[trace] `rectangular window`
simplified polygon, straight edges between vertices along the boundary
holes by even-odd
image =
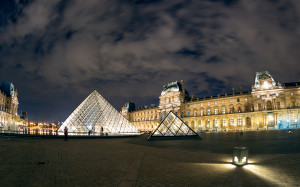
[[[208,102],[207,105],[208,106],[211,104]]]
[[[196,107],[196,104],[194,104],[194,107]]]
[[[210,115],[211,114],[211,110],[209,108],[207,111],[207,115]]]
[[[195,110],[194,112],[194,116],[197,116],[197,112]]]
[[[201,116],[203,116],[203,108],[201,111]]]
[[[229,102],[232,103],[232,99],[230,99]]]
[[[222,104],[224,104],[224,100],[222,100]]]
[[[188,108],[190,108],[190,105],[188,105]]]
[[[215,101],[214,104],[217,105],[217,101]]]
[[[242,118],[240,117],[238,117],[238,125],[242,125]]]
[[[215,109],[215,114],[218,114],[218,109]]]
[[[232,118],[230,118],[230,125],[234,125],[234,119]]]
[[[190,116],[190,112],[188,112],[188,118]]]
[[[203,103],[199,104],[202,106],[200,107],[203,107]]]
[[[226,119],[222,119],[222,126],[225,127],[226,127]]]
[[[245,98],[245,102],[249,101],[248,100],[248,98]]]
[[[237,102],[241,101],[239,99],[239,98],[237,98]]]
[[[225,108],[222,108],[222,114],[225,114],[226,112]]]

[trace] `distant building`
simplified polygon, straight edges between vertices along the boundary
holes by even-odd
[[[139,129],[143,131],[150,131],[157,127],[157,126],[169,111],[173,111],[187,124],[195,131],[207,130],[208,131],[222,131],[251,130],[276,129],[289,128],[299,128],[300,108],[300,82],[284,83],[283,85],[276,83],[271,75],[266,71],[262,72],[256,72],[255,81],[251,92],[243,92],[241,87],[237,93],[233,88],[232,93],[204,98],[198,98],[190,97],[189,93],[185,90],[184,82],[173,82],[163,87],[163,90],[159,98],[159,106],[153,106],[149,107],[145,106],[129,110],[128,107],[122,107],[122,114],[134,125]]]
[[[15,90],[14,86],[11,82],[7,82],[3,81],[0,85],[0,130],[18,130],[24,126],[28,124],[27,112],[21,112],[20,116],[18,113],[18,104],[19,106],[18,98],[18,94],[17,90]]]

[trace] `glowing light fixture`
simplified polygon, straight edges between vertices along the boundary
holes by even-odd
[[[248,163],[248,155],[249,151],[247,147],[243,147],[242,146],[238,147],[234,147],[233,150],[233,161],[232,159],[233,164],[237,165],[239,166],[244,165]]]

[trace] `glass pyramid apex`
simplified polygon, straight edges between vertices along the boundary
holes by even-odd
[[[161,137],[184,136],[197,136],[199,135],[195,132],[187,125],[175,114],[171,111],[170,111],[162,121],[158,127],[152,132],[148,138],[148,139],[152,137]]]
[[[71,113],[71,114],[65,121],[59,129],[58,132],[63,132],[65,127],[67,127],[69,132],[77,133],[84,132],[89,133],[87,132],[119,133],[137,133],[140,131],[125,118],[109,103],[95,90]]]

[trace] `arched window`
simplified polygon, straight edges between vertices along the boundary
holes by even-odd
[[[214,128],[217,128],[218,126],[218,120],[216,119],[214,119]]]
[[[225,128],[226,126],[226,119],[223,118],[222,121],[222,127]]]
[[[272,110],[272,102],[271,101],[267,101],[267,110]]]

